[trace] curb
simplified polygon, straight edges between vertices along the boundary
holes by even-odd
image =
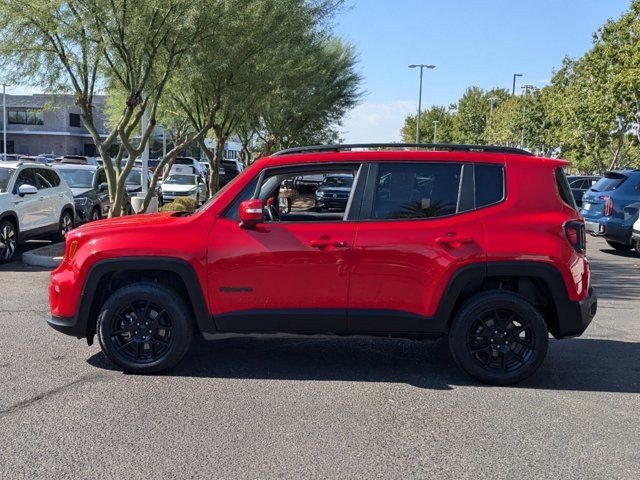
[[[49,268],[55,268],[62,262],[65,244],[63,242],[45,246],[23,253],[22,256],[22,262],[27,265]]]

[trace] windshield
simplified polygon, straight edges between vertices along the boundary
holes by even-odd
[[[353,176],[330,176],[325,178],[322,183],[322,186],[333,187],[351,187],[353,183]]]
[[[196,177],[193,175],[170,175],[162,184],[170,184],[191,185],[196,185]]]
[[[177,158],[174,162],[174,164],[179,165],[193,165],[194,163],[192,159],[190,158]]]
[[[93,188],[93,181],[94,171],[85,169],[58,169],[58,171],[70,188]]]
[[[14,169],[4,168],[0,168],[0,193],[3,193],[7,191],[8,184],[14,171],[16,171]]]
[[[597,181],[591,188],[592,191],[599,192],[614,190],[620,186],[624,181],[627,177],[624,175],[614,172],[607,172],[604,177]]]
[[[128,176],[125,182],[126,185],[133,186],[137,186],[141,185],[141,172],[137,171],[131,171]]]

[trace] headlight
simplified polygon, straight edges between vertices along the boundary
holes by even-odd
[[[80,198],[76,198],[75,197],[74,202],[77,207],[85,207],[92,203],[91,199],[90,199],[86,197],[82,197]]]
[[[315,192],[315,196],[318,198],[322,198],[324,196],[324,192],[319,190]]]

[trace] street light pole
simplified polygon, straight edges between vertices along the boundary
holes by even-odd
[[[419,95],[418,110],[416,126],[416,144],[419,144],[420,140],[420,131],[421,109],[422,88],[423,80],[423,68],[434,69],[436,65],[426,64],[413,64],[408,66],[411,68],[420,68],[420,76]]]
[[[516,77],[522,77],[523,75],[524,74],[514,73],[513,76],[512,97],[513,96],[515,95]]]
[[[493,123],[492,122],[493,113],[494,109],[494,103],[497,99],[497,97],[493,96],[488,99],[490,103],[490,109],[489,124]]]
[[[434,127],[433,142],[434,144],[437,143],[437,127],[439,123],[439,121],[435,120],[437,121],[433,121]]]
[[[3,84],[3,141],[3,160],[7,161],[7,126],[6,103],[6,84]]]

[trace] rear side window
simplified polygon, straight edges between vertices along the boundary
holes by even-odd
[[[617,189],[628,177],[622,174],[615,172],[606,172],[604,176],[599,180],[590,188],[594,191],[599,192],[609,191]]]
[[[384,220],[393,219],[421,219],[439,217],[456,214],[460,187],[462,164],[446,163],[394,163],[379,164],[377,180],[375,186],[372,213],[372,218]]]
[[[479,164],[475,164],[475,202],[476,208],[482,207],[498,203],[503,200],[505,191],[504,184],[504,169],[502,165]]]
[[[567,179],[565,174],[562,168],[558,168],[555,172],[556,181],[559,193],[563,201],[568,205],[577,211],[577,206]]]

